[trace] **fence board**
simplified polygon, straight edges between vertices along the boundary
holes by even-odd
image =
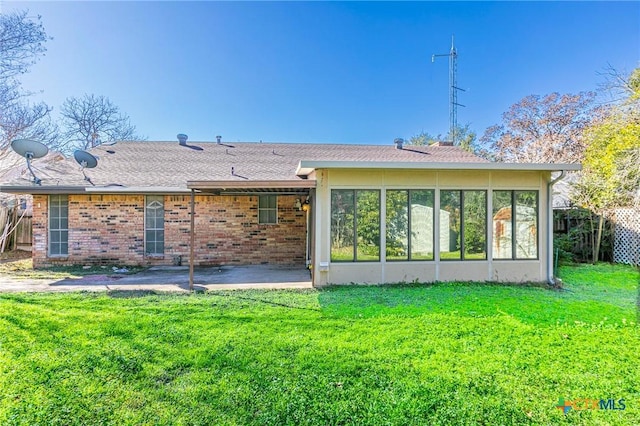
[[[640,264],[640,208],[615,209],[613,216],[613,220],[615,224],[614,241],[614,262],[639,266]]]
[[[23,246],[28,245],[29,247],[32,243],[32,218],[25,216],[21,220],[16,229],[16,241],[17,245]]]

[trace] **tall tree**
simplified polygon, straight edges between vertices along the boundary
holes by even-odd
[[[29,71],[30,67],[45,53],[46,49],[44,45],[49,38],[46,34],[40,17],[30,18],[27,11],[0,14],[0,160],[10,152],[10,144],[13,139],[20,138],[33,138],[49,144],[55,141],[57,134],[55,125],[52,121],[49,114],[51,110],[45,103],[28,103],[28,97],[32,94],[23,90],[19,81],[19,76]]]
[[[88,149],[109,142],[129,140],[144,140],[145,138],[138,135],[135,126],[131,124],[129,116],[121,112],[119,108],[106,97],[101,95],[86,94],[81,97],[71,97],[66,99],[61,108],[62,124],[62,136],[66,142],[62,149],[66,151],[74,149]]]
[[[481,142],[486,150],[492,153],[494,159],[498,161],[526,163],[575,163],[581,161],[585,148],[583,132],[599,114],[599,108],[595,104],[595,94],[591,92],[582,92],[578,94],[566,94],[552,93],[545,96],[531,95],[525,97],[504,113],[502,124],[489,127],[481,138]]]
[[[636,205],[640,206],[640,68],[638,68],[616,86],[608,86],[614,90],[622,89],[627,96],[608,108],[606,116],[600,121],[587,128],[584,134],[587,145],[583,165],[583,172],[572,196],[575,202],[596,212],[599,216],[598,230],[593,255],[593,262],[598,260],[604,217],[607,211],[612,208]]]

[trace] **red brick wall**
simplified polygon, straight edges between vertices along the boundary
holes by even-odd
[[[47,222],[48,202],[48,195],[33,195],[32,226],[32,255],[34,267],[37,267],[46,264],[47,259],[46,259],[48,244],[48,226]]]
[[[33,226],[33,255],[35,268],[59,264],[172,265],[176,256],[182,256],[182,264],[188,264],[190,237],[190,196],[170,195],[164,197],[165,256],[144,256],[144,195],[69,195],[69,256],[64,258],[51,258],[47,256],[47,234],[48,195],[35,195],[34,199]],[[258,196],[217,196],[197,195],[196,199],[195,234],[195,261],[197,265],[223,265],[272,264],[305,265],[306,214],[292,207],[297,196],[278,196],[278,225],[258,225]]]

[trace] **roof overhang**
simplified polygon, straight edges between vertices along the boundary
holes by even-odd
[[[256,181],[244,180],[242,181],[187,181],[187,188],[201,192],[220,194],[250,194],[258,194],[263,193],[276,194],[293,194],[308,193],[308,190],[316,187],[316,180],[290,180]]]
[[[131,187],[115,185],[105,186],[60,186],[18,185],[8,185],[0,186],[0,192],[18,194],[147,194],[151,193],[174,194],[189,194],[192,189],[200,192],[215,193],[264,193],[293,194],[308,193],[309,189],[316,187],[316,180],[295,180],[259,181],[188,181],[186,187],[144,186]]]
[[[41,186],[35,185],[17,185],[13,186],[9,185],[0,186],[0,192],[6,193],[23,194],[116,194],[144,194],[151,193],[174,194],[188,194],[190,191],[184,187],[153,187],[149,186],[141,187],[111,186],[93,186],[89,187],[79,186]]]
[[[158,193],[167,194],[185,194],[190,192],[184,187],[151,186],[142,186],[132,187],[113,185],[114,186],[100,187],[96,186],[90,187],[85,187],[85,193],[98,193],[109,194],[107,193],[124,194]]]
[[[0,186],[0,192],[18,194],[74,194],[85,193],[85,188],[76,186],[41,186],[33,184],[34,185],[4,185]]]
[[[321,169],[396,169],[429,170],[484,170],[507,171],[577,171],[582,169],[581,164],[524,163],[473,162],[466,163],[456,162],[372,162],[350,161],[300,161],[296,171],[296,175],[301,176],[306,176],[314,170]]]

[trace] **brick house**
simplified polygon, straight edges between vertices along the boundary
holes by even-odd
[[[72,158],[57,163],[43,174],[41,185],[36,185],[24,178],[0,185],[0,192],[33,194],[33,258],[35,267],[69,264],[168,265],[191,262],[200,266],[270,264],[310,267],[315,286],[351,282],[366,283],[462,280],[485,281],[544,281],[552,279],[550,200],[553,172],[579,169],[579,165],[492,163],[453,146],[395,146],[332,144],[219,143],[121,142],[96,147],[89,152],[98,158],[98,167],[82,170]],[[493,235],[499,224],[500,236]]]

